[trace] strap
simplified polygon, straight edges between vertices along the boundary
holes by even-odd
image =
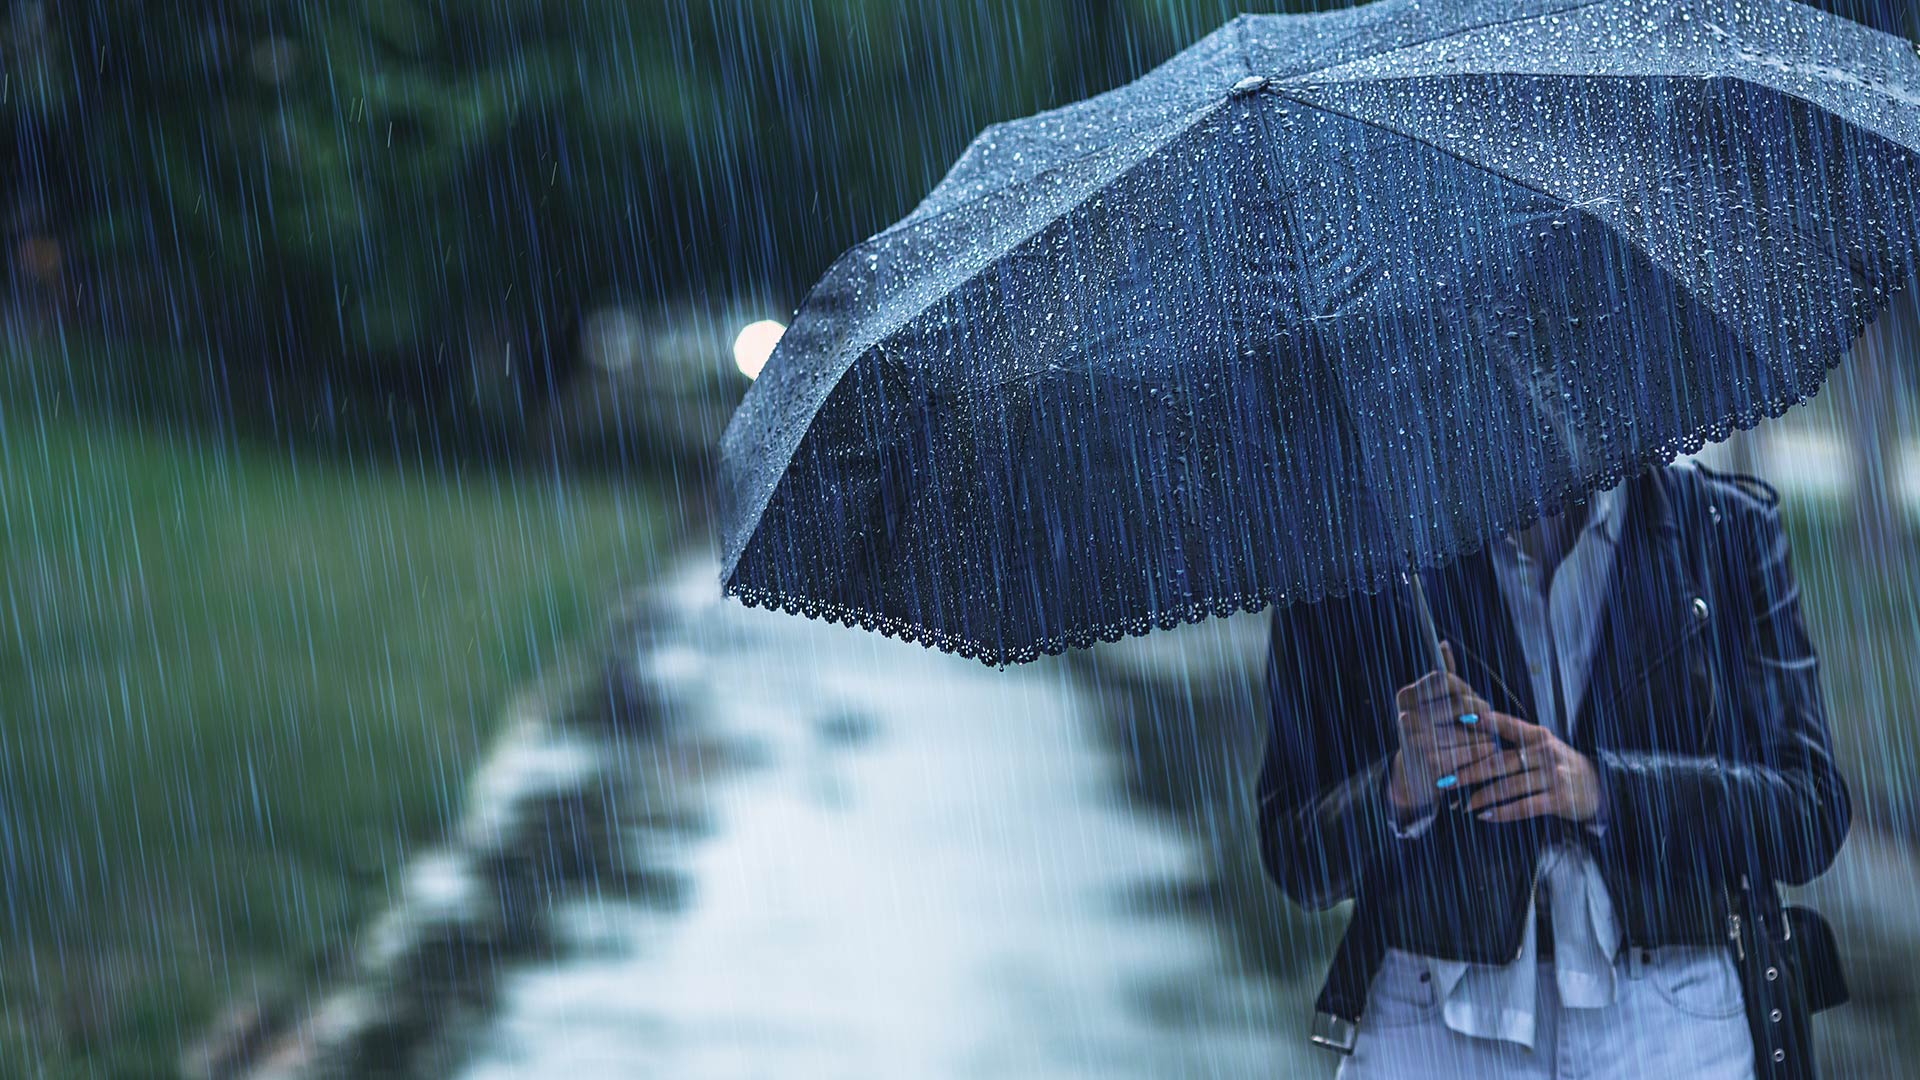
[[[1387,951],[1386,938],[1368,914],[1369,906],[1356,903],[1352,919],[1336,950],[1316,1002],[1312,1041],[1345,1054],[1352,1053],[1369,986]]]

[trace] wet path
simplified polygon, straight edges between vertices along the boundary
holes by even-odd
[[[694,571],[673,597],[696,633],[697,647],[668,650],[648,661],[697,671],[722,737],[753,748],[756,765],[714,785],[712,831],[644,854],[683,873],[692,891],[677,914],[605,901],[571,904],[561,915],[573,958],[509,975],[464,1077],[629,1077],[1240,1077],[1318,1074],[1320,1063],[1280,1031],[1279,1008],[1263,982],[1237,975],[1207,924],[1131,901],[1194,875],[1198,857],[1181,833],[1123,803],[1116,762],[1086,721],[1092,702],[1057,663],[1004,672],[860,633],[717,604]]]

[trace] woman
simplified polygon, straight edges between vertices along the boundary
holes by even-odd
[[[1728,1077],[1807,1075],[1807,1014],[1836,995],[1807,974],[1835,967],[1823,923],[1786,945],[1774,882],[1805,883],[1830,866],[1851,820],[1848,789],[1834,765],[1819,681],[1773,492],[1760,482],[1677,465],[1654,471],[1425,578],[1454,671],[1429,672],[1406,589],[1276,612],[1269,672],[1271,735],[1259,787],[1261,849],[1270,873],[1295,901],[1315,910],[1353,899],[1354,915],[1322,995],[1320,1040],[1350,1051],[1342,1077]],[[1784,949],[1825,948],[1792,964]]]

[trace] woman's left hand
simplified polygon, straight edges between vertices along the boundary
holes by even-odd
[[[1467,808],[1485,822],[1508,822],[1553,815],[1578,823],[1594,822],[1602,810],[1598,775],[1590,761],[1548,729],[1495,711],[1482,717],[1482,727],[1498,736],[1508,747],[1505,751],[1459,771],[1459,785],[1475,789]]]

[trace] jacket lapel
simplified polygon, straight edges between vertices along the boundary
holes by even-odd
[[[1433,606],[1435,621],[1442,638],[1452,645],[1460,675],[1484,695],[1495,709],[1531,720],[1536,711],[1524,653],[1507,611],[1489,554],[1484,550],[1454,561],[1440,570],[1426,572],[1427,590]]]
[[[1630,482],[1627,512],[1605,598],[1589,676],[1573,731],[1574,742],[1593,746],[1596,702],[1616,700],[1632,683],[1706,624],[1693,605],[1700,594],[1681,556],[1682,533],[1668,468],[1656,468]],[[1494,707],[1533,721],[1538,719],[1526,659],[1509,615],[1488,552],[1483,550],[1422,574],[1439,632],[1454,648],[1462,676],[1488,697]],[[1395,589],[1396,602],[1410,618],[1413,608],[1401,589]]]
[[[1704,626],[1705,618],[1694,606],[1699,592],[1682,559],[1682,534],[1668,468],[1657,468],[1630,483],[1628,511],[1607,593],[1587,684],[1574,729],[1575,739],[1590,747],[1598,737],[1593,724],[1596,707],[1611,713],[1603,704],[1617,699],[1646,672]]]

